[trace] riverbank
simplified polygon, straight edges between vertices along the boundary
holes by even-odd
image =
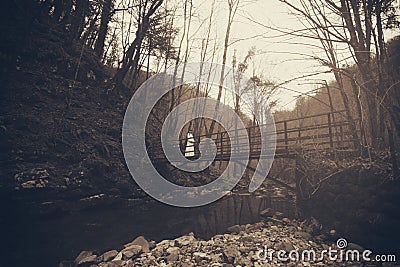
[[[364,248],[349,241],[343,250],[355,250],[360,251],[360,261],[354,260],[350,254],[347,260],[340,260],[340,253],[335,253],[342,244],[337,242],[338,238],[334,230],[323,231],[321,225],[314,219],[302,222],[285,218],[279,219],[275,216],[258,223],[242,225],[235,225],[228,228],[228,233],[216,235],[207,240],[201,240],[192,233],[168,240],[163,240],[157,243],[153,241],[147,241],[142,237],[138,237],[133,241],[124,245],[122,249],[97,253],[90,251],[82,251],[74,261],[63,261],[59,267],[74,266],[108,267],[115,266],[239,266],[382,266],[362,259]],[[317,257],[308,259],[307,252],[302,259],[302,252],[311,250],[315,251]],[[332,251],[331,258],[327,253],[320,259],[320,255],[325,251]],[[286,251],[285,255],[278,256],[279,250]],[[389,263],[384,263],[383,266],[399,266]],[[367,253],[369,258],[373,259],[376,255]],[[298,251],[299,255],[295,253],[289,251]],[[333,259],[336,254],[337,260]]]

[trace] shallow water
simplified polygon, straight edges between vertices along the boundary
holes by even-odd
[[[196,237],[206,239],[216,234],[225,232],[228,227],[237,224],[253,223],[260,220],[259,211],[269,207],[287,213],[292,213],[290,206],[272,197],[243,194],[233,194],[207,206],[192,208],[179,208],[166,205],[155,201],[131,200],[118,201],[117,203],[96,205],[82,210],[42,214],[35,210],[26,211],[30,206],[24,205],[14,206],[10,212],[15,219],[8,221],[10,230],[3,235],[7,241],[7,260],[14,266],[57,266],[60,261],[74,259],[83,250],[93,250],[101,253],[110,249],[119,248],[139,235],[143,235],[149,240],[159,241],[165,239],[171,239],[190,232],[194,232]],[[289,217],[294,214],[288,214]]]

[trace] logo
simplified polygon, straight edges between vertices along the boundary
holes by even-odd
[[[253,157],[252,151],[256,146],[259,159],[249,186],[249,192],[253,192],[262,184],[270,169],[274,158],[276,143],[276,133],[274,120],[269,108],[250,115],[263,123],[257,126],[257,144],[250,140],[243,116],[239,116],[231,105],[225,105],[210,97],[191,98],[181,103],[172,109],[163,123],[161,131],[161,142],[163,151],[167,160],[178,169],[190,173],[199,172],[206,169],[215,160],[219,153],[214,139],[207,137],[201,139],[199,144],[200,156],[196,159],[189,159],[181,152],[179,140],[180,133],[186,124],[197,118],[206,118],[217,122],[228,136],[231,148],[229,160],[223,173],[215,180],[205,185],[194,187],[186,187],[175,184],[165,179],[156,169],[149,156],[146,145],[146,125],[153,109],[158,102],[173,89],[182,85],[195,84],[205,84],[216,87],[220,86],[220,75],[224,73],[222,85],[225,90],[225,94],[237,94],[243,103],[249,102],[253,96],[246,96],[246,92],[258,92],[256,86],[249,77],[242,74],[238,83],[238,75],[229,67],[211,63],[188,63],[177,68],[170,68],[166,72],[154,75],[143,83],[133,95],[126,110],[123,123],[122,134],[123,153],[129,170],[136,183],[149,195],[159,201],[171,205],[181,207],[192,207],[206,205],[219,199],[235,187],[243,175],[251,157]],[[187,110],[194,106],[205,107],[188,114]],[[247,138],[242,138],[244,133]]]

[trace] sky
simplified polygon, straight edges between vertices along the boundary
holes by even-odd
[[[230,65],[235,51],[237,60],[241,61],[252,47],[256,47],[256,54],[253,58],[248,75],[252,75],[253,69],[256,74],[262,74],[264,78],[278,84],[306,75],[327,71],[327,67],[322,67],[319,62],[307,58],[303,55],[311,55],[323,57],[323,51],[311,45],[319,45],[319,41],[284,35],[267,27],[289,30],[305,28],[296,17],[292,15],[288,6],[278,0],[266,0],[250,1],[240,0],[240,5],[234,19],[232,27],[228,51],[227,64]],[[297,79],[282,85],[275,96],[278,101],[277,109],[292,109],[295,105],[296,96],[319,87],[323,80],[331,81],[335,78],[329,72],[301,79]],[[209,16],[212,0],[200,1],[194,0],[195,14],[192,21],[192,30],[194,39],[191,52],[190,60],[197,61],[199,57],[196,50],[203,35],[205,36],[206,20]],[[212,38],[217,38],[219,49],[218,53],[219,63],[221,62],[222,53],[228,14],[227,0],[216,0]],[[338,56],[344,58],[350,56],[347,52]],[[342,64],[354,64],[351,60],[345,60]],[[388,39],[396,33],[386,32]],[[199,25],[203,25],[203,29],[197,30]]]
[[[267,28],[262,25],[284,29],[299,29],[303,27],[299,21],[292,15],[286,5],[276,0],[260,1],[242,1],[235,16],[231,31],[230,44],[228,51],[227,64],[231,65],[233,54],[235,52],[238,61],[242,61],[251,47],[255,47],[256,53],[250,65],[248,75],[252,74],[254,69],[255,74],[262,74],[264,78],[278,84],[297,77],[326,70],[320,66],[318,62],[304,58],[301,54],[313,55],[322,52],[308,46],[299,44],[290,44],[287,42],[303,42],[310,43],[310,40],[299,40],[289,36],[284,36],[280,33]],[[305,80],[295,80],[284,85],[276,93],[275,98],[278,102],[278,109],[289,109],[294,107],[295,103],[295,97],[302,93],[316,88],[318,85],[304,84],[310,82]],[[225,34],[228,12],[226,0],[216,2],[216,10],[214,22],[214,32],[217,36],[220,48],[219,57],[221,57],[223,47],[222,45]],[[211,1],[194,1],[194,5],[198,4],[199,19],[198,23],[200,24],[202,19],[208,16],[210,9]],[[334,78],[329,74],[323,74],[312,78],[330,80]],[[193,58],[196,58],[194,51]]]

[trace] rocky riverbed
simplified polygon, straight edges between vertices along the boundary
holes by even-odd
[[[371,262],[359,261],[351,261],[350,253],[348,260],[340,260],[339,252],[335,254],[334,250],[340,251],[335,230],[323,231],[321,225],[314,219],[304,221],[290,220],[286,218],[273,217],[267,217],[265,221],[246,225],[235,225],[228,228],[228,233],[215,235],[208,240],[201,240],[192,233],[170,240],[164,240],[158,243],[147,241],[142,235],[126,245],[121,249],[98,253],[91,251],[82,251],[74,261],[65,261],[60,263],[60,267],[73,266],[107,267],[118,266],[241,266],[378,266],[399,266],[392,263],[375,264]],[[360,259],[365,248],[350,242],[342,250],[360,250]],[[302,258],[303,251],[315,250],[317,257],[309,259],[307,254]],[[333,251],[331,258],[327,253],[320,259],[322,250]],[[286,251],[285,255],[277,256],[280,250]],[[299,251],[298,256],[295,252],[289,254],[292,250]],[[368,258],[372,258],[376,255],[371,253]],[[338,259],[333,259],[336,254]]]

